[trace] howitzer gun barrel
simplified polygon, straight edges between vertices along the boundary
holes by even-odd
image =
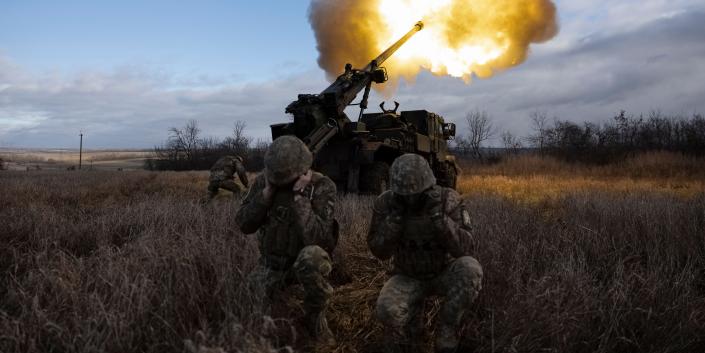
[[[372,67],[373,63],[377,65],[381,65],[390,57],[415,34],[423,29],[424,25],[422,21],[418,21],[411,30],[382,53],[363,69],[363,71],[369,71],[374,68]]]
[[[323,148],[327,142],[341,132],[350,121],[344,112],[360,92],[364,90],[362,100],[357,104],[360,108],[360,118],[366,108],[371,87],[373,83],[383,84],[388,79],[386,70],[380,66],[414,35],[423,29],[424,23],[420,21],[415,24],[413,28],[368,64],[365,68],[360,70],[354,69],[351,64],[347,64],[344,72],[329,86],[319,94],[307,94],[299,95],[298,99],[287,106],[285,112],[294,115],[294,123],[273,126],[273,138],[285,134],[294,134],[303,140],[315,154]]]

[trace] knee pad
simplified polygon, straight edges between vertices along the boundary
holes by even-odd
[[[407,319],[405,314],[409,310],[405,310],[391,298],[380,296],[376,303],[376,316],[378,320],[386,326],[397,328],[400,328],[404,326]]]
[[[465,256],[456,259],[452,265],[452,271],[458,279],[472,284],[476,291],[480,291],[482,287],[483,270],[480,264],[475,258],[469,256]]]
[[[324,276],[328,276],[332,270],[332,262],[328,253],[320,247],[314,245],[312,246],[306,246],[300,251],[294,264],[294,268],[297,274],[307,274],[313,272],[317,272]]]

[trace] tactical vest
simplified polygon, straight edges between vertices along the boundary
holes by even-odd
[[[304,246],[299,234],[291,230],[292,228],[294,213],[292,208],[294,195],[293,191],[289,190],[278,190],[274,196],[273,202],[267,216],[267,220],[258,234],[259,246],[262,257],[266,264],[273,269],[282,270],[291,266],[294,262],[299,252]]]
[[[293,226],[294,218],[296,214],[293,209],[294,205],[294,194],[292,190],[279,190],[275,193],[273,201],[267,216],[267,220],[258,233],[258,239],[262,260],[269,267],[276,270],[285,270],[292,266],[296,259],[300,251],[304,248],[304,244],[300,234],[294,230]],[[314,187],[322,176],[314,174],[311,182],[304,191],[303,194],[313,196]],[[330,231],[336,232],[337,228]],[[326,249],[326,251],[332,251],[332,249]]]
[[[404,215],[403,228],[403,234],[395,252],[394,257],[395,272],[415,278],[423,279],[437,276],[443,271],[451,260],[447,250],[439,238],[440,235],[433,231],[434,227],[429,213],[424,210],[416,212],[408,212]],[[442,201],[445,205],[445,196]]]

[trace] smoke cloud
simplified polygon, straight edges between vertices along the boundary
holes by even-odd
[[[331,79],[340,74],[346,63],[351,63],[354,67],[361,68],[409,30],[416,21],[423,20],[426,28],[416,35],[385,64],[389,71],[393,84],[400,76],[412,81],[421,70],[426,69],[437,75],[448,75],[461,78],[467,82],[474,76],[482,78],[490,77],[497,71],[518,65],[526,60],[531,44],[545,42],[559,33],[555,5],[551,0],[432,0],[312,0],[308,18],[315,33],[319,55],[318,63]]]

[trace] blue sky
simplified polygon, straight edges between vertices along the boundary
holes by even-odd
[[[309,0],[213,1],[98,1],[0,0],[0,147],[73,147],[78,130],[85,130],[89,148],[147,148],[165,141],[169,127],[182,125],[189,119],[197,119],[206,135],[220,137],[227,136],[236,120],[246,121],[248,134],[267,140],[270,124],[285,121],[284,107],[300,93],[317,93],[327,84],[323,72],[316,65],[316,43],[307,18]],[[528,62],[486,80],[475,80],[469,86],[457,79],[421,73],[414,85],[402,85],[393,97],[402,104],[402,109],[430,109],[461,125],[465,113],[476,108],[488,111],[499,129],[521,135],[528,133],[528,117],[533,110],[576,121],[606,121],[622,108],[637,114],[659,108],[665,113],[686,115],[705,110],[705,0],[556,0],[561,26],[559,35],[547,43],[534,46]],[[373,94],[371,106],[375,107],[383,98]]]
[[[69,0],[63,1],[29,0],[3,0],[0,4],[0,51],[28,69],[43,71],[60,70],[72,72],[90,70],[109,70],[115,67],[130,65],[147,66],[182,76],[205,76],[238,80],[268,79],[284,67],[299,71],[314,64],[316,55],[314,38],[306,19],[308,0],[214,1],[196,1],[134,0],[112,1]]]

